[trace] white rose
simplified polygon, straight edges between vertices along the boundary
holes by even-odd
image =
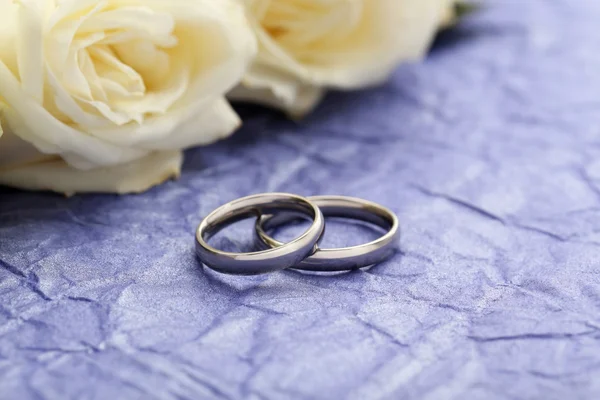
[[[189,146],[210,143],[229,134],[239,126],[240,120],[224,98],[224,94],[239,82],[256,50],[255,40],[248,26],[241,6],[235,0],[0,0],[0,98],[6,105],[3,113],[5,130],[31,144],[41,153],[60,156],[69,166],[81,169],[103,168],[104,172],[115,166],[154,157],[164,160],[167,170],[173,165],[173,154],[180,161],[180,150]],[[16,186],[29,187],[31,182],[11,182]],[[0,159],[6,155],[0,140]]]
[[[296,116],[302,115],[310,110],[322,96],[325,88],[354,89],[377,84],[387,79],[400,62],[416,60],[423,56],[450,6],[451,0],[239,0],[244,3],[252,26],[259,42],[259,54],[240,85],[229,94],[231,99],[256,101],[281,108]]]

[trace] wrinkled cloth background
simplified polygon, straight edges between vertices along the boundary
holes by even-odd
[[[426,63],[402,67],[385,87],[356,93],[330,95],[314,115],[297,124],[261,108],[241,108],[247,125],[230,140],[189,152],[181,179],[135,196],[88,195],[69,198],[4,189],[0,193],[0,399],[187,399],[210,398],[286,399],[597,399],[600,392],[600,108],[600,3],[592,1],[497,0],[453,32],[442,35]],[[195,258],[192,235],[201,218],[221,204],[244,195],[267,191],[283,191],[304,194],[347,194],[380,202],[397,212],[403,225],[402,253],[372,269],[333,276],[307,275],[289,271],[254,277],[230,277],[202,268]],[[328,232],[328,244],[358,243],[374,235],[359,227],[338,225]],[[219,240],[226,245],[242,247],[251,242],[250,223],[229,229]]]

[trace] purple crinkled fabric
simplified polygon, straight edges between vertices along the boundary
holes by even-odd
[[[229,140],[188,152],[182,178],[136,196],[88,195],[69,197],[4,189],[0,190],[0,399],[432,399],[597,399],[600,395],[600,196],[600,3],[589,0],[496,0],[465,21],[460,28],[442,35],[424,64],[402,66],[385,86],[366,91],[330,94],[314,114],[299,123],[286,120],[281,114],[256,107],[242,107],[245,126]],[[330,276],[304,274],[288,271],[253,277],[227,277],[201,267],[195,257],[193,233],[201,218],[218,206],[237,197],[268,191],[286,191],[305,195],[344,194],[376,201],[396,211],[402,223],[401,253],[372,269]],[[359,226],[338,224],[327,232],[326,244],[335,245],[364,242],[374,235]],[[231,247],[246,246],[252,239],[250,223],[228,229],[218,240]]]

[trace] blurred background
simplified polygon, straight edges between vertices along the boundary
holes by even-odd
[[[488,1],[454,27],[441,32],[424,62],[401,65],[385,85],[356,92],[331,92],[307,118],[293,122],[281,113],[257,106],[235,105],[246,124],[234,136],[213,145],[187,151],[181,177],[138,195],[80,195],[73,197],[0,188],[0,398],[89,399],[121,398],[376,399],[529,399],[598,398],[600,383],[596,378],[599,363],[600,127],[597,106],[600,99],[600,37],[597,33],[600,3],[590,1]],[[280,191],[305,195],[338,194],[361,197],[384,204],[398,214],[402,228],[401,254],[375,268],[330,277],[289,271],[257,277],[224,277],[200,266],[193,251],[193,232],[201,218],[221,204],[246,194]],[[326,240],[337,245],[349,241],[371,240],[368,231],[337,227]],[[240,229],[225,234],[234,245],[242,240]]]

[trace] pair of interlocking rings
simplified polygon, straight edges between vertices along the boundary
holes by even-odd
[[[199,259],[207,266],[219,272],[237,275],[253,275],[267,273],[290,268],[301,270],[331,272],[352,270],[374,265],[392,256],[398,245],[400,233],[398,219],[392,211],[378,204],[358,198],[339,196],[316,196],[307,198],[287,193],[265,193],[237,199],[218,208],[201,221],[196,232],[196,249]],[[387,230],[383,236],[371,242],[362,245],[335,249],[323,249],[318,246],[323,235],[325,226],[324,216],[348,218],[370,223]],[[233,223],[253,216],[257,217],[255,227],[255,235],[261,250],[247,253],[234,253],[218,250],[207,243],[209,239],[222,229]],[[302,235],[287,243],[281,243],[267,234],[267,232],[299,217],[312,219],[312,224]]]

